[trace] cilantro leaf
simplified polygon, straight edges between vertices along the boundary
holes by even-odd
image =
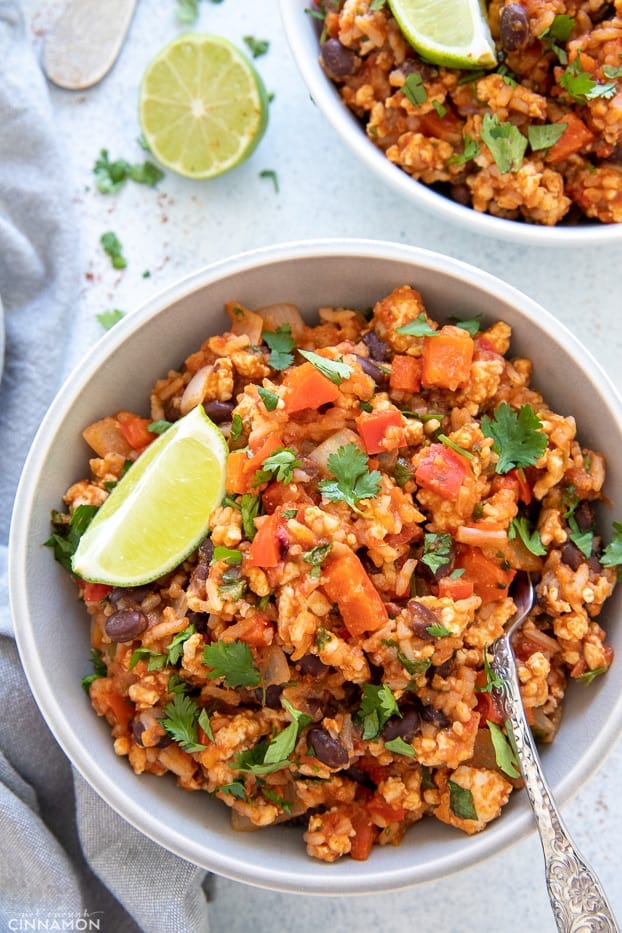
[[[442,567],[448,564],[451,560],[452,538],[450,534],[425,533],[424,538],[424,549],[421,560],[434,574]]]
[[[292,481],[294,470],[301,465],[301,460],[298,459],[296,451],[292,448],[287,448],[278,449],[275,453],[269,456],[263,461],[261,469],[255,472],[255,485],[265,482],[273,478],[278,482],[288,484]]]
[[[491,667],[489,662],[487,649],[484,647],[483,656],[484,670],[486,678],[486,684],[484,685],[475,687],[476,692],[483,692],[481,693],[491,692],[495,689],[498,690],[503,687],[503,681],[495,671]]]
[[[174,665],[178,663],[183,653],[183,648],[184,644],[196,631],[194,624],[190,623],[185,629],[175,635],[171,641],[167,646],[167,665]]]
[[[99,157],[96,161],[93,168],[97,189],[102,193],[107,194],[116,193],[128,180],[154,187],[164,176],[164,172],[150,161],[146,161],[141,164],[131,164],[125,160],[117,160],[110,162],[108,150],[102,149]]]
[[[511,778],[520,778],[520,772],[517,759],[514,751],[510,743],[499,726],[487,719],[487,725],[489,729],[492,742],[495,753],[496,762],[501,771]]]
[[[165,433],[171,426],[173,423],[163,419],[159,419],[152,422],[147,426],[147,430],[152,433],[159,435]]]
[[[477,315],[476,317],[469,319],[460,319],[453,316],[451,320],[454,325],[466,331],[471,337],[475,337],[481,328],[481,315]]]
[[[100,236],[100,242],[104,250],[109,257],[113,268],[118,269],[124,269],[128,265],[122,251],[122,246],[118,238],[114,232],[109,231]]]
[[[264,404],[265,407],[268,412],[274,411],[277,407],[279,399],[278,394],[262,387],[258,387],[257,391]]]
[[[98,506],[78,505],[70,517],[58,512],[53,511],[51,519],[53,534],[44,542],[44,546],[51,547],[54,553],[54,558],[66,569],[73,573],[72,558],[80,539],[98,510]]]
[[[83,690],[88,694],[92,683],[97,679],[107,676],[107,667],[103,659],[103,655],[99,649],[91,649],[90,658],[93,669],[92,673],[83,677],[81,683]]]
[[[602,84],[592,78],[590,74],[584,70],[578,55],[567,67],[559,78],[559,83],[567,92],[572,99],[579,103],[583,103],[598,98],[610,98],[614,96],[617,90],[615,82],[610,82]]]
[[[464,138],[463,152],[455,154],[449,158],[448,163],[453,164],[463,165],[475,158],[480,153],[479,145],[476,139],[472,138],[468,132],[464,132]]]
[[[119,309],[110,309],[102,312],[96,315],[96,319],[105,330],[109,330],[119,321],[125,316],[125,312]]]
[[[165,709],[166,717],[160,721],[170,736],[179,744],[182,749],[190,754],[204,750],[206,746],[198,742],[198,731],[199,709],[196,703],[189,697],[180,693],[176,693],[172,701],[168,703]]]
[[[240,414],[234,413],[231,424],[231,439],[234,441],[238,440],[243,432],[244,428],[244,424]]]
[[[142,660],[147,660],[147,669],[149,672],[159,670],[163,670],[167,662],[167,654],[161,652],[157,652],[145,646],[140,646],[133,651],[130,658],[129,666],[129,670],[133,670],[138,662]]]
[[[481,131],[481,137],[489,149],[498,168],[501,173],[516,172],[520,168],[527,145],[527,139],[519,129],[513,123],[501,123],[497,115],[486,113],[483,119]]]
[[[266,178],[272,181],[274,191],[278,194],[280,190],[278,176],[276,171],[271,169],[264,169],[259,172],[259,178]],[[282,325],[285,326],[290,326],[288,325]]]
[[[587,671],[573,679],[582,683],[587,686],[588,686],[598,677],[606,673],[608,668],[603,666],[598,668]]]
[[[407,743],[402,737],[397,737],[385,742],[385,748],[394,753],[406,756],[407,757],[415,757],[415,752],[411,745]]]
[[[356,719],[363,724],[363,740],[376,738],[389,718],[394,715],[401,715],[397,702],[390,688],[386,684],[378,685],[364,683],[362,690],[362,696],[360,708],[355,715]]]
[[[614,66],[604,65],[602,71],[605,76],[609,78],[614,79],[622,77],[622,65],[615,67]]]
[[[291,326],[288,324],[284,324],[277,327],[276,331],[263,331],[262,338],[271,351],[268,361],[270,366],[279,371],[286,369],[293,363],[294,357],[291,352],[295,346],[295,342],[292,335]]]
[[[367,457],[354,442],[340,447],[328,457],[328,469],[335,476],[335,480],[322,480],[318,485],[323,497],[331,501],[345,501],[354,511],[360,512],[356,504],[362,499],[375,497],[379,492],[381,481],[381,476],[378,470],[369,471]]]
[[[340,385],[343,380],[349,378],[352,373],[352,368],[340,360],[334,360],[326,358],[312,351],[299,350],[299,353],[313,365],[327,378],[336,385]]]
[[[499,458],[496,468],[496,473],[503,474],[515,467],[525,467],[533,465],[540,459],[546,449],[548,442],[547,435],[541,430],[542,423],[530,405],[523,405],[518,413],[513,410],[507,402],[503,402],[495,409],[492,419],[487,415],[482,418],[481,427],[484,435],[493,439],[493,447]]]
[[[228,687],[257,686],[260,681],[260,674],[253,664],[253,656],[249,645],[241,641],[224,642],[220,640],[205,646],[203,650],[203,664],[208,667],[207,676],[211,679],[218,679],[222,677]]]
[[[313,720],[311,716],[295,709],[287,699],[283,698],[282,703],[292,717],[292,722],[272,739],[266,751],[264,758],[264,765],[287,760],[294,749],[300,731]]]
[[[421,312],[414,320],[410,321],[396,329],[396,334],[420,337],[423,336],[438,336],[438,331],[431,327],[427,319],[425,312]]]
[[[258,39],[251,35],[245,35],[243,39],[253,58],[259,57],[267,53],[271,43],[267,40]]]
[[[226,560],[229,565],[239,565],[242,561],[242,553],[237,549],[233,549],[223,546],[218,546],[213,549],[212,562],[218,560]]]
[[[573,544],[577,547],[586,558],[591,557],[592,553],[594,533],[592,529],[581,530],[578,525],[577,521],[573,513],[566,518],[570,529],[569,538]]]
[[[408,75],[402,88],[405,97],[415,106],[419,106],[427,101],[427,91],[424,85],[423,80],[420,74],[414,72]]]
[[[426,631],[432,636],[436,638],[447,637],[451,635],[451,633],[446,627],[439,623],[434,623],[426,627]]]
[[[542,125],[532,124],[527,127],[527,134],[530,146],[533,151],[551,148],[561,137],[567,128],[568,124],[563,122]]]
[[[605,567],[614,567],[622,564],[622,523],[614,522],[613,524],[614,534],[610,542],[605,548],[600,559],[601,565]]]
[[[448,784],[450,799],[450,808],[460,819],[478,820],[472,794],[470,790],[449,779]]]
[[[536,556],[545,556],[547,551],[542,542],[539,531],[530,527],[529,521],[525,515],[520,516],[516,516],[510,523],[508,530],[508,538],[512,540],[518,537],[529,551]]]

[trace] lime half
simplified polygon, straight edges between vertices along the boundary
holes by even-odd
[[[73,571],[84,580],[120,586],[134,586],[149,582],[174,569],[191,553],[207,533],[210,514],[224,496],[228,448],[222,433],[199,406],[174,424],[151,444],[114,488],[81,538],[72,560]]]
[[[224,173],[247,159],[259,143],[267,126],[269,105],[266,91],[260,76],[246,56],[227,40],[216,35],[188,34],[177,38],[163,48],[147,66],[140,89],[139,116],[144,136],[155,158],[166,167],[188,178],[205,179]]]
[[[479,68],[493,68],[497,64],[494,44],[487,21],[485,4],[479,0],[389,0],[389,6],[401,30],[408,41],[424,59],[432,63],[449,67],[468,69]]]

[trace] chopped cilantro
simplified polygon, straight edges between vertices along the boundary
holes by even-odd
[[[614,79],[622,77],[622,65],[616,67],[607,65],[604,65],[602,69],[603,74],[608,78]]]
[[[262,387],[258,387],[258,393],[263,402],[265,407],[268,412],[271,412],[275,410],[278,404],[279,398],[278,394]]]
[[[323,497],[331,501],[344,501],[355,511],[360,513],[357,504],[360,500],[375,497],[379,492],[381,481],[381,476],[378,470],[369,471],[367,457],[354,442],[340,447],[328,457],[328,468],[336,480],[322,480],[318,485]]]
[[[489,729],[492,742],[495,753],[496,762],[501,771],[511,778],[520,778],[519,764],[513,748],[500,727],[493,722],[487,720],[487,725]]]
[[[580,530],[574,514],[570,514],[567,519],[568,525],[570,529],[569,538],[573,544],[577,547],[586,558],[591,557],[592,553],[594,533],[592,529]]]
[[[447,113],[447,109],[441,102],[434,100],[432,104],[438,116],[442,119]]]
[[[329,543],[316,545],[308,551],[302,553],[301,555],[304,561],[314,567],[320,567],[330,552],[333,544]]]
[[[221,793],[228,794],[242,800],[246,800],[246,792],[243,783],[240,781],[235,781],[217,787],[216,790]]]
[[[463,149],[462,153],[457,153],[451,156],[448,161],[449,164],[454,164],[463,165],[475,158],[479,153],[479,145],[476,139],[472,138],[468,132],[465,132],[463,138]]]
[[[292,807],[292,803],[273,791],[265,785],[261,787],[261,792],[264,797],[286,812],[291,814]]]
[[[599,561],[603,567],[614,567],[622,564],[622,523],[614,522],[613,525],[614,533],[610,542],[605,548]]]
[[[291,327],[288,323],[278,326],[276,332],[264,331],[262,336],[264,341],[268,346],[271,351],[268,362],[271,367],[279,371],[288,368],[293,362],[294,358],[291,352],[295,346],[295,342],[292,334]]]
[[[452,317],[451,321],[456,326],[466,331],[471,337],[475,337],[480,330],[481,326],[481,316],[479,315],[474,318],[464,320]]]
[[[152,422],[147,426],[147,430],[152,433],[159,435],[164,433],[171,427],[172,423],[166,420],[161,419]]]
[[[241,641],[225,642],[221,640],[205,646],[203,650],[203,662],[209,669],[206,675],[212,679],[223,678],[226,685],[233,688],[243,686],[257,686],[260,681],[260,674],[253,664],[253,656],[249,645]]]
[[[389,718],[394,715],[401,715],[397,702],[390,688],[386,684],[378,685],[364,683],[362,689],[361,705],[355,716],[363,725],[363,740],[376,738]]]
[[[264,757],[264,763],[267,764],[286,760],[294,749],[299,734],[302,729],[312,721],[312,717],[294,708],[288,700],[283,697],[282,704],[290,714],[292,718],[292,722],[272,739]]]
[[[523,405],[518,413],[512,409],[507,402],[503,402],[495,409],[492,419],[486,415],[482,418],[481,425],[484,435],[493,439],[493,449],[498,454],[497,473],[502,475],[515,467],[527,467],[535,464],[545,452],[548,441],[547,436],[542,430],[542,423],[530,405]]]
[[[131,164],[125,160],[117,160],[110,162],[107,149],[102,149],[99,157],[96,161],[93,168],[97,188],[101,193],[108,194],[116,192],[129,180],[153,187],[164,177],[164,172],[150,161],[146,161],[141,164]]]
[[[410,321],[396,329],[396,333],[402,335],[414,336],[418,337],[427,336],[433,337],[438,335],[438,331],[431,327],[426,316],[425,312],[421,312],[414,320]]]
[[[102,312],[96,315],[96,319],[105,330],[109,330],[125,316],[125,312],[119,309],[110,309]]]
[[[606,673],[608,668],[603,666],[592,670],[587,671],[573,679],[589,686],[596,678]]]
[[[243,421],[240,415],[236,413],[233,416],[231,424],[231,430],[230,435],[232,440],[237,441],[243,432],[244,426]]]
[[[566,43],[570,36],[575,25],[575,21],[573,17],[563,14],[555,15],[553,22],[549,28],[538,37],[544,44],[545,48],[554,52],[561,64],[567,64],[568,57],[566,51],[557,43]]]
[[[81,681],[82,687],[87,694],[89,694],[91,684],[97,679],[107,676],[107,667],[103,659],[101,651],[97,649],[91,649],[90,655],[90,659],[93,669],[92,673],[83,677]]]
[[[214,548],[212,560],[224,560],[231,565],[239,565],[242,561],[242,553],[237,549],[233,549],[223,546],[218,546]]]
[[[545,556],[547,551],[542,542],[539,530],[531,528],[528,518],[524,515],[514,517],[510,523],[508,530],[508,538],[512,540],[518,537],[529,551],[536,556]]]
[[[413,476],[412,468],[407,459],[403,457],[398,456],[393,472],[393,477],[397,485],[401,487],[405,486]]]
[[[472,794],[470,790],[449,779],[448,784],[450,799],[450,808],[456,816],[462,819],[478,820]]]
[[[114,232],[109,231],[100,236],[100,241],[105,253],[109,256],[113,268],[118,269],[124,269],[127,265],[127,261],[123,255],[121,243]]]
[[[402,88],[405,97],[415,106],[419,106],[427,101],[427,92],[422,78],[420,74],[414,72],[408,75]]]
[[[437,573],[438,570],[449,563],[451,558],[452,538],[450,534],[425,533],[424,538],[424,548],[421,560],[433,573]]]
[[[432,636],[436,638],[447,637],[451,635],[451,633],[446,627],[439,623],[434,623],[426,627],[426,631]]]
[[[251,35],[245,35],[243,39],[253,58],[257,58],[267,53],[270,46],[270,41],[263,39],[258,39]]]
[[[401,737],[397,737],[385,742],[385,748],[394,753],[409,757],[414,757],[415,753],[414,748]]]
[[[483,119],[481,131],[481,138],[489,149],[498,168],[501,173],[515,172],[520,168],[527,145],[527,139],[519,129],[513,123],[501,123],[497,115],[486,113]]]
[[[52,548],[55,560],[61,564],[64,568],[72,572],[72,565],[71,561],[80,539],[98,510],[98,506],[78,505],[70,517],[53,510],[51,518],[53,533],[43,544]]]
[[[241,498],[239,505],[241,512],[242,525],[245,536],[251,542],[256,534],[256,528],[254,520],[260,513],[261,500],[259,496],[251,493],[244,493]]]
[[[559,79],[559,83],[573,100],[579,103],[583,103],[598,98],[611,98],[617,91],[616,84],[612,82],[601,84],[592,78],[590,74],[584,70],[578,55],[566,68]]]
[[[569,124],[562,122],[558,123],[539,125],[535,124],[529,125],[527,129],[527,134],[530,146],[533,151],[551,148],[561,137]]]
[[[255,473],[255,485],[274,479],[278,482],[288,484],[292,481],[294,470],[301,465],[301,460],[298,459],[296,451],[290,447],[278,450],[263,461],[262,468]]]
[[[235,602],[241,599],[247,589],[247,582],[240,574],[239,568],[230,565],[224,572],[221,577],[221,581],[218,587],[219,595],[224,599],[230,601]]]
[[[264,169],[259,172],[259,178],[266,178],[272,181],[274,191],[278,194],[280,190],[278,176],[275,170],[268,169]]]
[[[474,454],[460,446],[443,433],[439,433],[436,438],[439,442],[452,449],[459,454],[469,460],[474,460]]]
[[[170,736],[179,744],[182,749],[190,754],[204,750],[206,746],[198,742],[198,730],[200,713],[197,705],[190,697],[176,692],[172,701],[168,703],[165,709],[166,717],[160,721]]]
[[[491,668],[488,656],[487,648],[484,648],[483,653],[484,673],[485,671],[486,681],[485,685],[475,687],[476,692],[483,692],[481,693],[491,692],[494,690],[500,690],[503,686],[503,681],[495,671]]]
[[[147,670],[150,672],[158,670],[162,670],[166,667],[167,661],[167,654],[161,652],[157,652],[144,646],[140,646],[133,651],[130,657],[129,666],[129,671],[133,670],[139,661],[143,660],[147,660]]]
[[[340,385],[343,380],[349,378],[352,373],[352,368],[341,360],[332,360],[324,357],[312,351],[300,350],[300,354],[311,363],[327,378],[336,385]]]
[[[372,0],[369,7],[369,11],[374,11],[382,9],[385,6],[386,0]]]

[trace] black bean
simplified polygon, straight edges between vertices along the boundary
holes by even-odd
[[[368,348],[370,356],[373,360],[384,362],[389,358],[390,352],[390,348],[388,344],[380,339],[375,333],[374,331],[370,331],[363,336],[362,340]]]
[[[426,629],[430,626],[439,624],[439,618],[434,611],[417,600],[411,598],[407,604],[407,623],[409,627],[417,637],[426,640],[433,640],[434,636],[429,633]]]
[[[203,407],[207,416],[216,424],[220,424],[231,420],[233,410],[234,406],[233,402],[227,402],[216,400],[203,401]]]
[[[561,550],[561,559],[563,563],[570,567],[573,571],[577,571],[578,567],[585,561],[585,557],[577,546],[569,540],[563,546]]]
[[[272,684],[265,688],[256,688],[253,692],[256,700],[263,705],[271,709],[282,709],[281,696],[284,684]]]
[[[201,543],[198,548],[199,561],[209,564],[213,558],[214,546],[211,537],[207,536]]]
[[[385,385],[387,381],[387,376],[373,360],[356,355],[356,358],[360,365],[366,375],[370,376],[379,387]]]
[[[446,728],[450,725],[450,720],[442,711],[428,706],[422,705],[420,713],[421,719],[426,722],[436,726],[441,729]]]
[[[615,8],[614,4],[609,2],[603,4],[599,9],[588,13],[593,25],[596,25],[615,16]]]
[[[146,728],[147,728],[140,718],[141,717],[135,717],[132,721],[132,736],[137,744],[143,747],[142,736]],[[157,743],[155,747],[160,748],[168,747],[172,740],[168,734],[164,734]]]
[[[119,603],[123,603],[126,607],[130,605],[139,605],[148,593],[148,586],[141,586],[139,587],[115,587],[109,594],[108,598],[112,605],[117,607]]]
[[[450,186],[450,196],[452,200],[464,206],[470,207],[472,202],[471,192],[466,183],[457,183]]]
[[[525,48],[530,38],[529,17],[523,6],[519,3],[509,3],[502,8],[500,19],[500,34],[501,42],[505,51],[512,52]]]
[[[332,768],[338,768],[348,764],[349,760],[348,752],[340,740],[331,736],[327,730],[322,728],[313,728],[308,733],[307,740],[310,747],[312,747],[316,757],[323,763]]]
[[[339,40],[335,38],[331,38],[322,44],[320,52],[322,64],[332,77],[341,78],[347,77],[355,73],[357,66],[357,57],[355,53],[341,44]]]
[[[116,611],[106,620],[105,629],[107,636],[114,642],[121,643],[131,641],[143,632],[147,628],[148,620],[142,611],[126,609]]]
[[[411,741],[417,734],[420,730],[420,715],[416,709],[409,709],[401,716],[393,716],[388,719],[383,728],[382,735],[385,741],[389,741],[399,737],[407,741]]]
[[[321,676],[327,672],[329,668],[320,659],[317,655],[311,654],[304,655],[299,661],[298,665],[302,673],[313,677],[317,677]]]
[[[595,523],[594,511],[591,503],[586,500],[581,500],[574,511],[574,517],[579,529],[583,532],[593,528]]]

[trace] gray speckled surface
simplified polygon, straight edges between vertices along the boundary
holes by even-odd
[[[241,45],[245,34],[270,39],[270,51],[256,63],[274,97],[268,133],[249,162],[228,175],[202,185],[168,175],[156,191],[130,184],[115,197],[105,198],[94,189],[92,167],[100,149],[108,148],[111,158],[142,159],[136,113],[137,89],[145,65],[160,47],[178,33],[174,0],[140,0],[127,43],[112,73],[97,87],[85,92],[50,91],[60,133],[65,137],[75,180],[71,196],[82,233],[84,282],[76,319],[76,335],[66,371],[102,333],[95,315],[111,307],[131,311],[151,294],[206,263],[249,248],[285,240],[331,236],[362,236],[410,243],[445,252],[501,276],[543,304],[578,335],[622,388],[622,289],[620,285],[622,249],[550,250],[522,247],[478,237],[419,213],[367,174],[342,145],[311,102],[288,51],[279,20],[276,0],[201,2],[198,29],[224,35]],[[545,893],[540,845],[535,836],[449,880],[388,894],[347,898],[312,898],[263,891],[216,878],[211,913],[211,933],[340,931],[381,929],[387,933],[428,929],[443,933],[483,930],[544,933],[555,929]],[[622,884],[619,867],[622,832],[622,747],[619,743],[603,766],[564,810],[565,819],[585,854],[599,872],[618,915],[622,917]],[[52,0],[24,0],[34,44],[38,45],[60,5]],[[122,241],[129,266],[122,275],[112,270],[97,241],[105,230],[114,230]],[[280,191],[258,174],[266,168],[277,172]]]

